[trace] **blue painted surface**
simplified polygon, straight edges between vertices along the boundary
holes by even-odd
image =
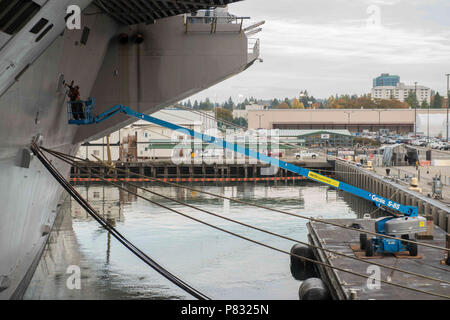
[[[394,253],[404,251],[408,251],[407,245],[402,244],[401,240],[386,238],[381,236],[377,236],[372,239],[373,246],[375,251],[382,253]],[[386,234],[385,229],[385,223],[391,220],[396,218],[392,217],[386,217],[376,222],[376,232],[382,234]]]

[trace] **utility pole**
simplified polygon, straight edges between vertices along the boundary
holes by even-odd
[[[381,110],[377,110],[377,111],[379,115],[378,128],[378,132],[382,131],[381,130],[381,114],[382,110],[380,109]]]
[[[417,137],[417,82],[414,82],[415,87],[415,91],[414,108],[414,117],[415,115],[414,123],[414,127],[415,137]]]
[[[449,117],[450,99],[450,95],[449,80],[450,74],[446,74],[447,78],[447,115],[446,128],[447,144],[449,141]]]
[[[427,122],[427,136],[428,140],[430,136],[429,132],[429,128],[430,122],[429,123],[430,117],[430,107],[432,106],[428,105],[428,114],[427,119],[428,117]]]
[[[350,130],[350,115],[351,111],[344,111],[347,115],[348,117],[348,119],[347,130],[351,131]]]

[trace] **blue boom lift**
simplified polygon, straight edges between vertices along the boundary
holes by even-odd
[[[375,223],[375,229],[377,233],[382,234],[409,239],[409,236],[421,232],[426,231],[426,219],[418,216],[418,208],[401,204],[367,191],[317,173],[302,167],[299,167],[292,164],[227,141],[222,139],[200,133],[160,119],[135,111],[123,105],[119,104],[94,117],[92,114],[95,104],[95,100],[91,98],[85,101],[71,101],[67,103],[68,119],[68,124],[85,125],[99,123],[104,121],[118,113],[122,113],[128,116],[147,121],[165,128],[177,131],[177,130],[208,143],[214,144],[241,154],[258,159],[262,162],[296,173],[307,178],[333,187],[370,201],[378,207],[384,208],[401,213],[390,216],[377,219]],[[396,239],[392,239],[379,236],[368,239],[366,234],[361,233],[360,240],[361,249],[365,250],[367,256],[372,256],[375,252],[384,253],[394,253],[404,251],[409,251],[411,255],[417,255],[417,244],[406,242]],[[82,103],[81,111],[73,111],[81,109],[72,108],[73,103]]]

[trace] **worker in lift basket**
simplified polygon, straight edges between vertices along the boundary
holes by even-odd
[[[71,87],[70,85],[69,97],[72,103],[72,110],[73,116],[75,120],[82,120],[85,118],[83,110],[83,104],[80,97],[79,86]]]

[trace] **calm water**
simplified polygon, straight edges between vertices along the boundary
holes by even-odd
[[[289,256],[245,241],[193,221],[110,186],[95,184],[76,186],[77,190],[124,235],[137,246],[173,273],[213,299],[298,299],[298,290],[300,283],[291,276],[289,265]],[[113,238],[80,208],[74,200],[67,200],[72,220],[73,230],[83,263],[83,271],[88,273],[89,282],[81,285],[91,287],[97,298],[120,299],[164,298],[179,299],[190,299],[191,297],[148,267]],[[283,183],[276,185],[257,184],[215,185],[196,185],[195,188],[268,206],[307,216],[329,218],[354,218],[370,211],[374,208],[351,196],[343,196],[332,189],[314,183],[302,182],[287,185]],[[245,205],[233,203],[188,190],[152,184],[141,184],[149,189],[225,216],[307,242],[306,222],[301,219]],[[294,243],[240,226],[138,190],[140,194],[197,218],[229,230],[288,251]]]

